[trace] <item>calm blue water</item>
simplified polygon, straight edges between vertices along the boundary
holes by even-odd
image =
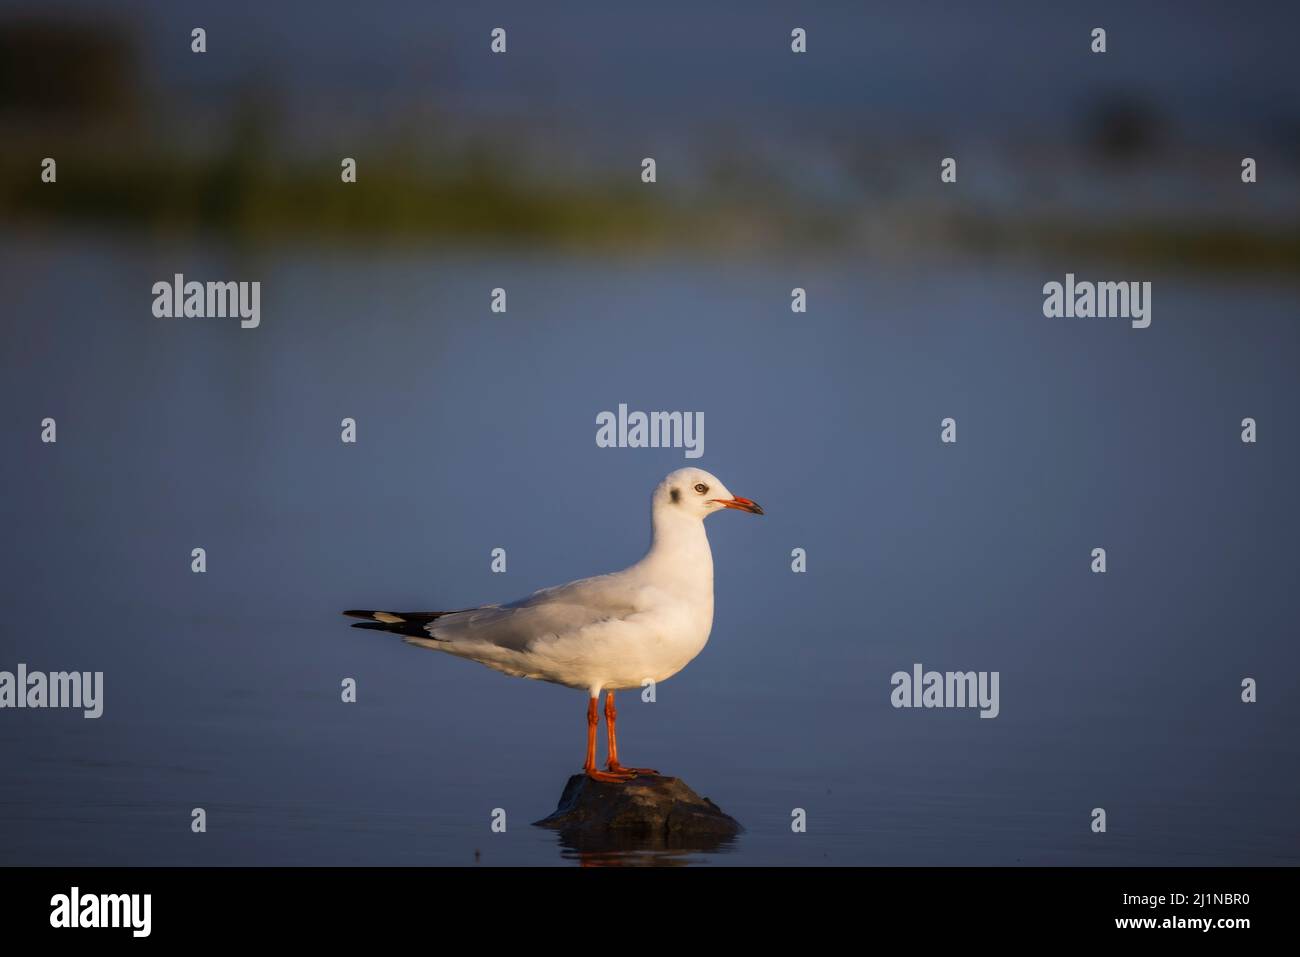
[[[1092,277],[1154,281],[1153,325],[1043,319],[1040,285],[1080,266],[874,268],[865,261],[711,262],[417,253],[253,253],[54,235],[0,245],[5,320],[1,668],[104,670],[105,715],[95,722],[61,711],[0,711],[0,864],[552,864],[582,857],[528,822],[548,814],[583,754],[584,696],[348,629],[336,613],[346,607],[444,608],[501,600],[636,560],[647,542],[649,489],[684,460],[680,451],[596,448],[595,414],[618,406],[705,412],[705,467],[768,510],[764,518],[728,513],[709,520],[717,572],[715,633],[704,653],[647,704],[623,694],[620,729],[625,759],[679,775],[749,828],[730,848],[667,856],[667,861],[737,864],[1292,864],[1300,862],[1297,611],[1297,328],[1294,287],[1098,269]],[[191,278],[262,280],[262,326],[152,318],[150,285],[179,271]],[[916,661],[936,670],[1000,670],[1002,714],[891,709],[889,675]],[[810,313],[789,313],[791,286],[809,288]],[[508,315],[487,312],[491,287],[508,288]],[[1256,417],[1261,441],[1243,447],[1238,421]],[[1089,551],[1108,548],[1108,574],[1089,574]],[[58,419],[58,445],[38,442],[42,417]],[[942,417],[958,419],[957,446],[938,442]],[[358,445],[339,443],[342,417],[358,419]],[[1258,679],[1259,703],[1240,703],[1239,681]],[[191,808],[208,810],[208,834],[190,833]],[[506,547],[509,573],[491,574],[489,552]],[[1089,832],[1091,808],[1107,809],[1108,833]],[[193,547],[207,548],[208,573],[189,572]],[[791,548],[807,549],[808,573],[790,572]],[[808,833],[791,833],[791,809],[807,810]],[[358,681],[358,703],[339,701],[344,677]],[[493,808],[507,811],[507,833],[490,832]]]

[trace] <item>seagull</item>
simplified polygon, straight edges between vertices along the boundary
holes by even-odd
[[[588,779],[613,783],[659,772],[620,764],[617,750],[615,692],[661,682],[676,674],[699,654],[709,638],[713,616],[713,563],[703,519],[726,508],[762,515],[763,511],[754,501],[733,495],[717,477],[699,468],[683,468],[668,475],[654,490],[651,500],[652,540],[645,557],[624,570],[546,588],[514,602],[455,611],[397,612],[374,610],[345,610],[345,616],[367,619],[352,626],[397,634],[408,644],[474,660],[507,675],[537,679],[588,692],[585,772]],[[607,692],[605,708],[609,758],[603,771],[596,767],[596,741],[601,691]]]

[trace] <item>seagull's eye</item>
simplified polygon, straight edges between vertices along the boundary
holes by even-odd
[[[695,491],[700,494],[705,494],[708,490],[708,485],[700,483],[694,486]]]

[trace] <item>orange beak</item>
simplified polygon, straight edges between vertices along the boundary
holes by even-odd
[[[717,499],[711,500],[728,508],[737,509],[760,515],[764,514],[761,507],[751,500],[741,497],[737,497],[730,499]]]

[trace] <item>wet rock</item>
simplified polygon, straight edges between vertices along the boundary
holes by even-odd
[[[568,780],[555,811],[535,825],[558,830],[565,841],[574,846],[612,847],[641,845],[646,847],[706,849],[722,845],[743,830],[740,824],[707,798],[702,798],[679,778],[644,775],[623,783],[604,783],[591,780],[583,774],[575,774]]]

